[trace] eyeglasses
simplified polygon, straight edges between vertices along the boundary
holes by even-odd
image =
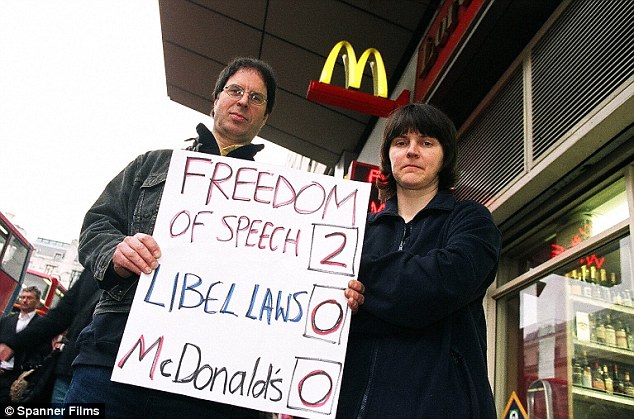
[[[224,91],[231,97],[236,98],[242,98],[245,92],[245,89],[238,85],[232,84],[224,87]],[[256,92],[247,92],[249,103],[254,104],[252,105],[260,106],[267,102],[267,100],[263,93]]]

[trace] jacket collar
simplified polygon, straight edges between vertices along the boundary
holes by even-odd
[[[190,146],[186,148],[188,150],[201,152],[209,154],[220,155],[220,150],[213,134],[204,124],[199,123],[196,128],[198,135],[198,137],[189,140],[194,140],[194,143]],[[226,157],[232,157],[247,160],[254,160],[255,155],[264,148],[264,144],[253,144],[249,143],[234,150],[228,153]]]
[[[425,208],[422,209],[416,216],[426,211],[433,210],[450,211],[454,208],[456,201],[455,197],[449,190],[440,190],[432,199]],[[398,216],[397,200],[396,195],[386,202],[385,208],[381,211],[375,214],[375,217],[370,218],[369,223],[384,216]]]

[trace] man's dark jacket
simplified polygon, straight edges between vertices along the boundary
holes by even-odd
[[[82,332],[77,341],[79,353],[72,366],[84,365],[114,368],[116,356],[131,307],[139,276],[134,275],[126,279],[121,278],[114,272],[112,260],[117,244],[123,241],[124,237],[141,233],[152,234],[155,225],[172,155],[172,150],[156,150],[140,155],[118,174],[107,186],[85,217],[80,235],[79,252],[80,261],[85,268],[92,271],[103,293],[95,309],[93,320]],[[220,155],[220,151],[212,134],[202,123],[196,127],[198,136],[188,150]],[[255,156],[264,146],[260,144],[247,144],[228,153],[227,157],[253,161]]]
[[[131,307],[139,275],[134,275],[126,279],[121,278],[113,270],[112,259],[117,246],[127,236],[132,236],[138,233],[152,234],[157,216],[173,150],[156,150],[140,155],[118,174],[106,187],[102,194],[85,216],[79,242],[79,260],[86,269],[92,271],[103,293],[95,309],[93,320],[85,330],[81,333],[77,342],[80,352],[73,365],[85,365],[114,367],[116,356]],[[219,155],[220,151],[212,134],[202,123],[196,127],[199,136],[190,150]],[[265,146],[257,144],[248,144],[231,152],[226,156],[246,160],[254,160],[254,155]]]
[[[8,344],[14,351],[14,373],[20,372],[24,369],[39,365],[45,356],[53,349],[50,341],[46,342],[40,342],[38,344],[16,350],[9,344],[16,335],[16,329],[19,313],[14,313],[0,319],[0,342]],[[34,327],[45,318],[36,314],[22,331],[26,331]]]
[[[83,328],[90,323],[95,306],[101,292],[96,281],[88,270],[84,270],[81,275],[55,307],[49,310],[46,315],[29,327],[7,340],[6,344],[12,348],[16,353],[24,351],[31,347],[50,342],[52,338],[65,331],[64,347],[57,360],[55,372],[57,375],[72,376],[72,363],[78,352],[75,345],[77,337]]]
[[[502,239],[487,208],[475,201],[457,201],[449,191],[441,191],[408,224],[399,216],[395,199],[388,201],[384,210],[368,217],[358,278],[366,287],[364,303],[352,318],[337,418],[496,418],[491,388],[487,376],[486,349],[486,327],[482,300],[496,273]]]

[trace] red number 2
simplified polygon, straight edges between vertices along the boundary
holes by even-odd
[[[341,244],[336,250],[329,254],[320,261],[321,264],[326,265],[333,265],[343,267],[347,267],[346,263],[343,263],[331,260],[334,257],[341,253],[344,248],[346,244],[347,239],[345,234],[340,232],[335,232],[325,235],[325,238],[329,238],[335,236],[341,236],[342,240]]]

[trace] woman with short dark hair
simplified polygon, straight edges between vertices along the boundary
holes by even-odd
[[[418,103],[399,108],[388,118],[381,145],[381,178],[377,183],[386,209],[368,216],[358,281],[351,281],[345,296],[361,304],[352,318],[337,418],[496,418],[496,413],[486,365],[486,329],[483,301],[487,289],[496,276],[501,244],[501,236],[487,208],[475,201],[458,201],[452,192],[457,180],[457,148],[455,127],[446,115],[431,105]]]

